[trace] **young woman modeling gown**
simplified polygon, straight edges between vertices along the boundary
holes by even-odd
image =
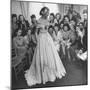
[[[25,76],[25,78],[27,82],[28,86],[30,86],[43,83],[44,84],[49,81],[54,82],[56,78],[57,78],[61,79],[64,75],[65,77],[65,74],[66,72],[61,60],[56,49],[52,38],[48,32],[48,27],[49,23],[47,19],[47,17],[49,13],[49,9],[47,7],[43,7],[40,12],[41,17],[38,21],[38,27],[41,28],[39,34],[37,38],[37,44],[34,54],[32,62],[30,68],[26,71]]]

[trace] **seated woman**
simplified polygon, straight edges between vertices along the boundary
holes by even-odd
[[[17,56],[23,55],[26,54],[27,48],[27,46],[24,41],[24,37],[20,35],[22,35],[22,30],[18,29],[16,33],[16,37],[13,38],[13,41],[14,45],[13,43],[15,50],[16,48],[16,52]]]
[[[69,58],[67,59],[71,60],[70,54],[70,50],[69,52],[70,48],[69,50],[71,44],[70,39],[69,35],[70,36],[71,35],[71,31],[69,25],[68,24],[64,24],[62,34],[62,38],[61,45],[61,49],[63,53],[64,57]]]
[[[71,45],[70,43],[70,48],[68,48],[69,50],[70,56],[73,61],[77,60],[76,52],[75,51],[77,47],[77,35],[75,29],[73,30],[75,31],[71,30],[69,37],[70,41]]]

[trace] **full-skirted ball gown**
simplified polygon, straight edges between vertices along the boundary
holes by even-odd
[[[61,79],[64,75],[65,77],[66,71],[62,62],[57,51],[55,47],[55,45],[52,38],[48,32],[47,28],[45,27],[48,27],[49,23],[48,20],[40,18],[38,21],[38,25],[41,29],[37,39],[37,45],[35,49],[33,58],[30,68],[26,71],[25,76],[25,78],[27,82],[28,86],[30,86],[43,83],[44,84],[49,81],[54,82],[56,79],[57,78]]]

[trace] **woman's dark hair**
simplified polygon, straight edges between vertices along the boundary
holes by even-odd
[[[17,20],[17,15],[16,14],[12,14],[12,21],[15,16]]]
[[[67,16],[68,20],[69,19],[70,22],[70,19],[68,15],[65,15],[63,18],[63,22]]]
[[[70,28],[69,24],[64,24],[63,26],[63,30],[65,26],[67,26],[69,31],[70,29]]]
[[[16,17],[17,19],[17,15],[16,14],[12,14],[12,18]]]
[[[18,18],[19,22],[20,21],[20,17],[23,16],[24,21],[25,19],[23,15],[19,15]]]
[[[74,30],[76,30],[76,26],[77,24],[76,19],[71,19],[70,22],[73,21],[75,22],[75,25],[73,26]]]
[[[21,30],[22,31],[19,27],[15,32],[15,36],[17,36],[18,31]]]
[[[31,20],[33,18],[36,18],[35,14],[32,14],[31,16]]]
[[[56,22],[54,26],[54,27],[58,27],[59,29],[59,26]]]
[[[50,13],[50,15],[54,17],[55,19],[55,17],[54,13]]]
[[[61,14],[60,13],[56,13],[56,17],[58,15],[60,16],[59,20],[61,18]]]
[[[54,31],[54,28],[51,24],[48,28],[48,29],[52,28]]]
[[[40,15],[42,16],[44,11],[45,11],[45,9],[49,10],[49,8],[47,7],[43,7],[40,11]]]
[[[58,24],[56,23],[55,22],[54,28],[57,27],[58,27],[58,30],[60,30],[60,28]]]
[[[65,25],[64,24],[64,22],[62,20],[59,25],[60,30],[61,28],[61,24]]]
[[[61,20],[60,25],[63,24],[64,26],[64,22],[62,21]]]

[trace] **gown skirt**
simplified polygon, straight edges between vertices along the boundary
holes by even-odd
[[[66,71],[62,62],[57,51],[55,47],[55,45],[52,38],[48,32],[40,32],[38,36],[37,43],[37,45],[35,49],[34,54],[30,68],[26,71],[25,72],[25,78],[27,82],[28,86],[30,86],[43,83],[44,84],[49,81],[52,82],[54,82],[56,79],[57,78],[61,79],[64,75],[65,77]]]

